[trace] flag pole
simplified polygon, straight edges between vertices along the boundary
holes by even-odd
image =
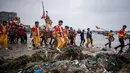
[[[107,30],[96,25],[97,30],[98,29],[102,29],[104,31],[109,31]]]
[[[44,4],[42,0],[42,6],[44,18],[45,21],[45,15]],[[43,16],[42,17],[43,19]]]
[[[42,0],[42,8],[44,12],[44,5]]]
[[[42,0],[42,6],[44,12],[44,5]]]
[[[42,0],[42,5],[44,17],[45,25],[45,37],[47,40],[47,35],[46,26],[46,22],[45,18],[46,18],[44,7],[44,4]]]

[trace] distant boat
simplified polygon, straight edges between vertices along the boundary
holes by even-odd
[[[108,36],[108,32],[104,31],[99,31],[96,33],[103,35],[104,36]]]

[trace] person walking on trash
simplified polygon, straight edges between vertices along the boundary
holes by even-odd
[[[87,31],[87,38],[86,36],[87,39],[86,48],[89,48],[88,45],[91,44],[91,49],[93,46],[93,44],[92,40],[93,42],[92,35],[92,31],[91,33],[90,28],[88,28]]]
[[[111,44],[113,40],[114,42],[113,31],[111,29],[109,33],[108,31],[108,43],[105,44],[105,46],[109,45],[109,48],[111,48]]]
[[[118,32],[118,36],[120,44],[121,45],[119,45],[116,47],[115,48],[116,51],[120,46],[121,48],[119,52],[120,53],[124,52],[123,51],[123,47],[124,49],[125,44],[124,40],[126,39],[126,31],[125,31],[127,27],[126,25],[123,25],[121,30]]]
[[[0,24],[0,46],[4,45],[4,47],[7,51],[8,49],[8,30],[7,21],[3,21],[3,24]]]
[[[71,46],[70,41],[68,37],[69,37],[69,27],[67,26],[65,26],[64,33],[64,39],[65,43],[64,44],[65,46],[69,45],[71,48],[72,44]]]
[[[58,23],[59,24],[55,26],[56,37],[58,44],[56,47],[56,49],[60,52],[62,51],[60,50],[63,46],[64,45],[63,32],[62,26],[63,22],[61,19]]]
[[[84,34],[85,30],[82,30],[81,34],[80,35],[81,40],[80,45],[80,46],[84,46],[85,41]]]
[[[35,48],[39,48],[40,40],[40,32],[39,23],[40,22],[36,21],[34,26],[32,28],[32,33],[34,45]]]

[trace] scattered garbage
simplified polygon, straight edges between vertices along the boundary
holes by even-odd
[[[36,71],[34,72],[36,73],[42,73],[42,71],[44,70],[40,69]]]
[[[15,59],[8,59],[6,60],[3,58],[0,59],[0,67],[0,71],[6,72],[7,70],[10,73],[123,73],[129,73],[130,67],[130,54],[128,53],[120,54],[122,55],[116,54],[110,54],[100,53],[95,56],[92,56],[87,54],[83,54],[81,49],[75,47],[75,48],[64,49],[63,52],[63,53],[54,52],[42,51],[37,52],[31,56],[29,56],[25,55]]]
[[[70,49],[66,49],[63,53],[58,56],[57,57],[58,60],[78,60],[76,59],[80,60],[85,59],[85,55],[83,54],[81,49],[77,48],[68,48]]]

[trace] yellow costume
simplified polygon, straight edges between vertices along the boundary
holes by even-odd
[[[87,41],[86,46],[88,49],[88,46],[91,42],[91,47],[93,47],[93,41],[92,36],[92,32],[87,32]]]
[[[40,41],[40,31],[39,27],[33,26],[32,29],[33,40],[36,48],[37,46],[38,48]]]
[[[87,44],[90,44],[91,43],[91,39],[89,38],[87,38]]]
[[[55,25],[56,36],[58,43],[59,44],[55,47],[59,49],[63,47],[64,43],[63,35],[63,31],[61,26],[57,25],[56,27]]]
[[[3,25],[4,24],[0,25],[0,26],[2,30],[0,32],[0,45],[4,44],[4,48],[7,48],[8,46],[8,27]]]
[[[64,29],[64,44],[70,44],[70,41],[68,37],[69,35],[69,33],[67,29]]]
[[[108,35],[108,39],[109,39],[113,36],[112,32],[109,32]]]

